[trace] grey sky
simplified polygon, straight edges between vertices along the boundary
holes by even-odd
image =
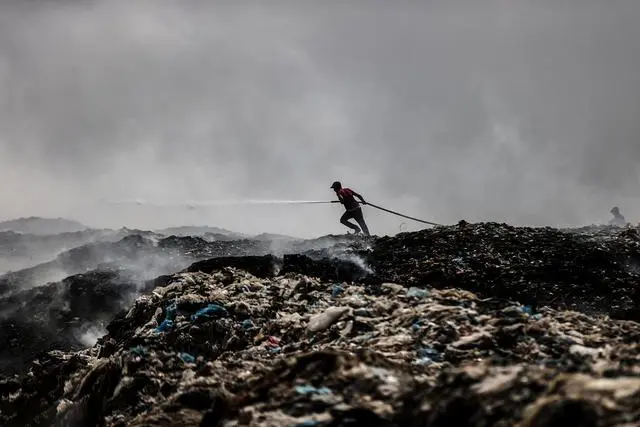
[[[338,178],[381,205],[438,222],[453,223],[460,219],[505,221],[516,224],[563,225],[607,221],[612,204],[618,204],[631,221],[640,219],[640,43],[640,2],[632,0],[511,0],[298,2],[126,1],[8,1],[0,2],[0,164],[3,170],[3,216],[66,215],[98,226],[159,226],[189,223],[216,225],[248,232],[270,231],[304,235],[345,232],[338,223],[339,205],[192,210],[99,206],[98,199],[208,200],[246,198],[331,199],[330,182]],[[370,226],[377,234],[398,232],[403,220],[367,209]],[[419,228],[408,221],[403,229]]]

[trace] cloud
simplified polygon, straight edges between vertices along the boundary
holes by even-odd
[[[639,175],[640,52],[635,47],[640,31],[635,21],[640,5],[634,1],[569,0],[564,2],[520,0],[402,2],[365,1],[340,4],[289,2],[264,2],[74,1],[0,3],[0,164],[5,176],[0,191],[6,215],[66,215],[100,226],[160,226],[186,223],[209,224],[255,233],[266,231],[305,235],[343,232],[338,205],[215,208],[206,210],[164,209],[99,205],[98,199],[224,200],[245,198],[332,199],[328,185],[338,178],[380,205],[438,222],[453,223],[460,219],[506,221],[517,224],[564,225],[607,220],[610,206],[617,203],[629,219],[640,216]],[[404,220],[367,209],[373,232],[396,233]]]

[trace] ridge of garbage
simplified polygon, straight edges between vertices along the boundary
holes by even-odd
[[[107,334],[92,348],[76,351],[53,351],[39,355],[25,374],[0,379],[0,426],[146,426],[155,425],[208,426],[340,426],[369,424],[377,426],[474,426],[637,425],[640,421],[640,324],[608,314],[633,313],[633,301],[623,310],[605,305],[637,292],[635,263],[639,239],[636,229],[574,231],[509,227],[503,224],[462,224],[379,239],[360,240],[337,251],[280,257],[235,257],[202,261],[182,271],[146,283],[145,292],[107,325]],[[545,294],[554,291],[558,294],[555,303]]]

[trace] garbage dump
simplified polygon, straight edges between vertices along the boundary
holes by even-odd
[[[308,253],[304,260],[330,255],[334,256],[351,251],[353,247],[362,248],[363,244],[343,236],[329,236],[319,239],[274,244],[268,241],[246,239],[223,241],[211,241],[198,237],[183,237],[173,236],[155,241],[138,235],[128,235],[114,242],[101,242],[84,245],[62,253],[55,260],[31,268],[0,276],[0,373],[19,373],[40,352],[56,349],[63,350],[78,350],[87,346],[88,335],[95,335],[94,330],[102,330],[121,309],[127,308],[135,296],[154,287],[164,279],[166,274],[178,271],[208,271],[225,266],[236,266],[260,276],[277,274],[283,260],[269,253],[281,254],[285,250]],[[44,280],[62,272],[70,272],[59,280]]]
[[[627,315],[637,302],[637,273],[633,266],[638,254],[635,228],[579,233],[549,229],[512,228],[502,224],[461,224],[386,238],[357,240],[352,251],[285,257],[277,269],[264,268],[267,258],[257,257],[251,274],[246,259],[203,262],[146,284],[144,291],[106,326],[106,333],[94,346],[77,351],[59,350],[40,353],[24,372],[0,378],[0,426],[349,426],[360,425],[383,426],[631,426],[640,424],[640,323],[611,316],[613,303],[626,304]],[[335,258],[352,260],[352,270],[330,261]]]
[[[378,274],[380,280],[395,281],[413,285],[428,285],[436,287],[460,287],[487,297],[512,298],[527,304],[573,309],[591,313],[605,312],[616,318],[640,321],[640,289],[637,285],[640,278],[640,235],[638,228],[592,227],[575,230],[559,230],[548,227],[538,228],[516,227],[496,223],[470,224],[463,221],[457,225],[378,239],[373,245],[373,250],[365,254],[369,263]]]
[[[4,379],[0,384],[0,420],[4,426],[86,425],[125,426],[172,425],[280,426],[285,425],[452,425],[555,425],[565,419],[583,419],[598,425],[632,425],[640,421],[640,326],[633,322],[546,308],[536,312],[520,304],[478,298],[474,293],[458,289],[427,289],[417,294],[398,284],[384,283],[373,294],[368,286],[351,283],[339,284],[344,290],[336,296],[333,291],[335,284],[300,275],[261,279],[237,269],[226,268],[214,273],[184,273],[173,275],[171,282],[136,300],[132,307],[108,325],[108,333],[92,348],[74,353],[52,352],[35,362],[25,376]]]

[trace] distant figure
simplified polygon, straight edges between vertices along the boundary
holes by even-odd
[[[344,205],[346,211],[340,219],[340,223],[354,230],[356,234],[357,234],[363,231],[366,236],[370,236],[369,230],[364,219],[361,207],[355,198],[358,198],[364,205],[366,202],[361,195],[348,188],[343,188],[340,182],[336,181],[332,185],[331,187],[337,195],[340,203]],[[354,224],[348,220],[352,218],[359,224],[359,226]]]
[[[613,214],[614,218],[610,220],[609,225],[620,226],[624,226],[628,223],[627,222],[625,218],[620,212],[619,208],[617,206],[613,208],[609,212]]]

